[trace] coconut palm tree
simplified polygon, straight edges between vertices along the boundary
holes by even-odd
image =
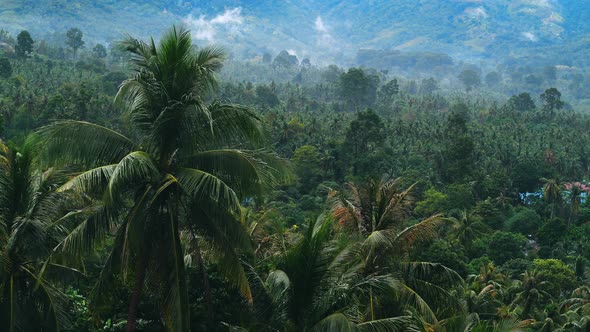
[[[251,278],[256,300],[254,309],[258,322],[252,329],[256,331],[334,331],[368,330],[406,331],[413,326],[409,315],[404,314],[394,317],[375,318],[371,316],[367,303],[371,297],[393,297],[408,293],[403,283],[392,275],[365,275],[363,261],[359,260],[354,246],[350,246],[335,234],[331,218],[322,216],[318,220],[308,222],[303,231],[302,238],[283,255],[277,262],[278,269],[270,272],[264,279],[252,269]]]
[[[363,240],[365,246],[368,250],[367,259],[373,261],[372,265],[376,264],[379,259],[393,256],[400,257],[406,257],[411,250],[416,241],[430,239],[436,236],[446,220],[441,215],[437,214],[409,225],[408,220],[412,213],[415,201],[413,193],[416,183],[405,189],[400,189],[402,178],[380,181],[370,180],[367,184],[358,186],[353,184],[348,184],[348,190],[341,192],[334,191],[330,192],[328,200],[331,207],[331,213],[337,223],[347,230],[353,230],[359,238]]]
[[[360,237],[367,237],[377,232],[386,235],[404,230],[404,235],[409,236],[409,233],[414,233],[420,231],[426,235],[433,235],[437,226],[443,224],[440,215],[436,215],[421,222],[413,227],[407,228],[405,224],[412,212],[415,201],[413,194],[416,183],[405,189],[400,188],[402,178],[387,180],[370,180],[365,184],[357,185],[349,183],[345,192],[332,191],[329,196],[332,214],[339,224],[348,229],[354,228]]]
[[[466,309],[468,313],[476,314],[478,318],[482,317],[487,319],[491,317],[494,317],[498,309],[503,305],[502,296],[503,291],[500,285],[492,283],[490,283],[478,292],[472,289],[467,292],[464,297]]]
[[[131,56],[133,75],[120,86],[114,102],[125,108],[131,130],[127,136],[104,127],[82,121],[64,121],[44,127],[37,132],[43,144],[40,155],[47,165],[64,164],[77,165],[86,170],[68,181],[60,190],[77,192],[93,196],[97,201],[80,213],[87,216],[59,245],[65,252],[84,252],[115,231],[112,249],[93,293],[95,304],[116,273],[134,282],[128,310],[127,331],[133,331],[138,314],[137,308],[145,285],[161,285],[152,289],[158,297],[166,330],[189,331],[189,312],[180,231],[184,230],[208,243],[208,248],[216,253],[220,268],[251,302],[251,293],[245,273],[240,262],[240,254],[251,250],[248,235],[240,223],[240,199],[260,196],[265,188],[276,183],[278,170],[284,166],[281,160],[258,148],[264,141],[264,133],[260,119],[250,109],[216,101],[208,102],[209,94],[217,85],[216,74],[221,68],[224,57],[222,51],[216,48],[194,49],[189,31],[174,27],[157,43],[152,39],[147,43],[129,37],[120,44]]]
[[[402,280],[411,299],[415,306],[430,324],[438,321],[435,304],[443,304],[444,310],[453,310],[462,307],[451,293],[450,288],[462,285],[462,279],[453,271],[441,265],[427,262],[414,262],[408,259],[416,242],[434,238],[446,220],[439,215],[435,215],[420,221],[410,224],[408,220],[413,210],[414,199],[412,194],[415,184],[406,189],[400,189],[402,179],[371,181],[367,185],[356,186],[350,183],[346,192],[332,191],[329,196],[332,216],[340,227],[356,239],[358,247],[358,255],[362,258],[364,266],[363,272],[367,275],[375,273],[396,275]],[[372,313],[378,311],[378,303],[370,296],[370,309]],[[440,286],[441,281],[452,285],[448,290]],[[433,274],[442,279],[433,282]]]
[[[536,325],[538,331],[543,332],[549,332],[557,330],[557,325],[551,318],[547,317],[542,321],[537,322]]]
[[[458,218],[454,218],[455,224],[455,231],[454,231],[456,239],[467,249],[469,250],[474,240],[478,238],[482,235],[490,231],[488,226],[482,222],[480,218],[476,215],[463,210],[460,214]]]
[[[497,322],[489,323],[491,322],[481,322],[472,328],[470,331],[475,332],[520,332],[529,331],[531,326],[535,322],[532,320],[524,320],[508,319],[506,320],[501,320]]]
[[[569,199],[570,211],[568,219],[568,224],[575,220],[580,210],[582,195],[583,191],[581,185],[574,183],[569,189]]]
[[[562,198],[561,194],[562,190],[560,183],[555,179],[549,179],[543,178],[540,180],[544,181],[543,190],[543,196],[546,202],[551,205],[551,218],[553,218],[555,210],[556,204],[558,207],[561,202]]]
[[[585,285],[575,289],[569,298],[563,301],[560,305],[560,310],[564,313],[573,311],[583,316],[590,316],[590,287]]]
[[[55,223],[67,213],[71,200],[53,191],[60,176],[52,169],[42,172],[37,172],[33,161],[34,151],[33,145],[30,140],[20,149],[12,149],[0,141],[0,331],[55,331],[67,326],[66,298],[44,271],[57,270],[62,273],[68,269],[56,263],[48,261],[53,249],[67,233],[62,227],[54,227]]]
[[[517,282],[515,286],[516,289],[521,290],[516,296],[512,303],[512,307],[520,307],[520,317],[525,318],[530,318],[532,312],[537,304],[541,303],[543,298],[550,298],[549,294],[541,289],[542,286],[548,282],[542,280],[542,276],[537,270],[531,271],[526,270],[522,275],[522,281]]]

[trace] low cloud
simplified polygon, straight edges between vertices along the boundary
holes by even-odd
[[[183,19],[183,23],[190,27],[193,33],[194,38],[211,42],[215,42],[217,33],[222,29],[231,33],[235,33],[239,32],[239,28],[243,23],[244,20],[241,14],[241,7],[226,10],[223,14],[220,14],[211,19],[207,19],[203,14],[196,19],[192,14]]]

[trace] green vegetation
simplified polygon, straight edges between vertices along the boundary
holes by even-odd
[[[0,330],[5,331],[489,331],[583,331],[588,329],[590,234],[590,150],[590,116],[569,104],[573,88],[566,94],[550,83],[574,84],[575,78],[563,75],[555,68],[538,68],[521,77],[502,67],[485,75],[472,66],[450,67],[455,81],[440,81],[435,74],[419,81],[374,68],[318,67],[285,51],[257,62],[227,61],[221,48],[195,48],[188,30],[173,27],[159,41],[126,38],[114,47],[85,42],[82,30],[69,27],[67,45],[38,39],[23,31],[16,40],[0,30],[0,35],[13,50],[3,48],[0,62]]]

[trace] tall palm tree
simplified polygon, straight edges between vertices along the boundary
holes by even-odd
[[[42,271],[58,269],[63,272],[65,268],[58,264],[47,261],[53,249],[66,234],[63,228],[54,226],[55,222],[66,215],[69,200],[53,191],[59,178],[58,173],[51,169],[43,173],[36,171],[33,161],[34,150],[30,140],[20,149],[12,149],[0,141],[0,331],[56,331],[67,325],[66,306],[65,296]]]
[[[218,254],[219,267],[250,301],[251,293],[239,256],[251,250],[248,235],[239,222],[241,198],[260,197],[266,186],[276,184],[278,171],[284,167],[283,162],[270,153],[254,149],[264,142],[264,133],[260,119],[250,109],[217,101],[207,102],[209,94],[217,85],[216,74],[221,68],[224,57],[221,50],[214,48],[194,49],[189,31],[174,27],[157,44],[152,38],[149,44],[129,37],[120,44],[131,55],[132,77],[122,83],[114,101],[125,108],[131,129],[129,137],[104,127],[82,121],[64,121],[42,128],[38,133],[44,145],[40,155],[48,165],[66,163],[87,168],[60,188],[94,196],[98,201],[83,212],[87,216],[61,243],[62,250],[82,253],[117,228],[112,249],[93,293],[97,302],[112,279],[113,273],[120,272],[123,277],[135,281],[129,304],[127,331],[133,331],[137,316],[137,308],[145,285],[163,285],[156,289],[166,329],[176,331],[189,331],[189,311],[186,286],[186,277],[179,231],[184,230],[209,243],[211,249]]]

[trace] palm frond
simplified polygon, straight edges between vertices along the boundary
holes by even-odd
[[[182,247],[180,242],[178,221],[175,219],[174,208],[169,205],[169,218],[170,236],[172,237],[168,242],[170,246],[168,255],[171,262],[167,280],[167,295],[164,300],[163,309],[163,315],[168,329],[172,331],[186,331],[190,330],[189,323],[189,316],[190,318],[188,296]]]
[[[122,158],[120,162],[116,165],[112,171],[110,180],[108,184],[107,198],[111,201],[115,198],[119,198],[122,193],[127,191],[131,188],[135,188],[139,185],[158,179],[160,174],[158,168],[152,159],[150,155],[142,151],[135,151]]]
[[[428,323],[434,323],[438,320],[435,312],[425,299],[417,292],[413,289],[404,283],[398,283],[399,287],[395,287],[400,293],[402,300],[413,307],[419,312],[421,317]]]
[[[217,254],[213,256],[218,260],[218,265],[222,274],[239,289],[242,294],[248,301],[252,302],[252,294],[248,280],[248,276],[242,264],[239,253],[249,253],[251,250],[251,243],[246,230],[235,215],[225,207],[212,199],[207,200],[208,196],[202,196],[200,200],[194,202],[187,207],[188,211],[188,219],[189,226],[203,236],[206,241],[211,245],[211,249]]]
[[[71,190],[80,193],[87,193],[85,194],[103,192],[110,181],[117,164],[112,164],[91,169],[75,176],[57,189],[58,192],[62,192]]]
[[[55,324],[55,330],[58,331],[63,328],[68,329],[71,323],[66,309],[67,301],[65,295],[52,285],[45,280],[41,278],[27,268],[23,267],[22,268],[40,287],[36,290],[42,294],[43,302],[47,305],[46,312],[49,317],[47,319]]]
[[[410,316],[400,316],[396,317],[374,320],[362,323],[356,325],[357,331],[362,332],[395,332],[399,331],[410,332],[416,332],[421,331],[415,327],[412,320]]]
[[[405,220],[409,214],[411,206],[414,202],[414,198],[412,195],[417,183],[415,183],[406,189],[400,192],[397,188],[401,179],[397,179],[388,181],[384,183],[379,182],[379,187],[377,201],[379,205],[379,210],[375,213],[378,217],[376,229],[386,229],[392,222]]]
[[[317,322],[311,329],[311,331],[318,332],[351,332],[356,331],[356,327],[354,323],[349,320],[344,314],[340,313],[335,313]]]
[[[455,271],[439,263],[421,262],[400,262],[399,265],[400,270],[403,274],[409,278],[424,279],[428,279],[435,275],[442,277],[448,281],[452,284],[463,285],[464,282],[460,275]]]
[[[343,194],[337,191],[331,190],[328,196],[328,203],[331,209],[331,213],[337,224],[342,226],[355,227],[361,230],[362,224],[362,220],[361,211],[357,207],[356,201],[347,199]]]
[[[115,235],[112,246],[113,248],[104,262],[96,282],[90,294],[90,303],[95,309],[107,305],[109,300],[112,299],[112,292],[115,278],[115,274],[119,272],[121,265],[122,252],[121,251],[124,245],[126,232],[124,227],[120,227]]]
[[[265,140],[265,132],[263,126],[262,121],[254,111],[246,107],[230,104],[216,102],[206,107],[211,119],[211,128],[213,129],[211,141],[217,144],[251,144],[255,147],[261,145]]]
[[[210,150],[194,154],[187,162],[192,167],[216,175],[236,191],[240,197],[247,197],[252,195],[259,197],[265,188],[272,188],[278,184],[283,175],[288,173],[287,167],[285,162],[275,155],[264,151],[249,151],[230,149],[222,149],[218,150]]]
[[[240,202],[234,190],[219,178],[212,174],[198,169],[186,168],[180,168],[175,174],[184,192],[193,200],[197,202],[211,200],[218,206],[223,206],[237,214],[241,213],[240,206]]]
[[[77,256],[90,251],[109,234],[112,226],[119,216],[120,211],[120,207],[116,205],[108,205],[99,202],[77,211],[73,211],[57,221],[59,223],[64,222],[71,218],[74,220],[79,220],[78,222],[55,248],[55,251],[60,250],[72,255]]]
[[[144,42],[138,40],[128,35],[116,45],[118,49],[130,53],[132,57],[132,62],[136,67],[140,68],[144,68],[148,67],[148,63],[153,55],[152,51],[154,48]],[[153,45],[153,38],[152,43]]]
[[[211,89],[215,89],[217,86],[217,82],[214,75],[221,70],[224,61],[226,57],[225,52],[221,47],[212,46],[200,49],[195,56],[192,64],[193,68],[197,68],[197,75],[204,78],[202,84],[205,92]]]
[[[72,164],[93,167],[117,162],[130,152],[136,149],[135,144],[128,138],[110,129],[90,123],[81,121],[67,120],[43,127],[37,131],[39,155],[38,156],[42,165],[61,165]]]
[[[407,250],[412,247],[414,243],[418,240],[432,239],[438,235],[440,228],[446,221],[440,214],[436,214],[414,225],[408,227],[401,231],[392,241],[394,243],[399,246],[401,250]]]

